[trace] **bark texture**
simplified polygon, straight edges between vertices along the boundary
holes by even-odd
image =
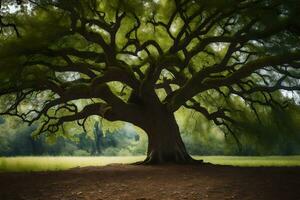
[[[179,128],[176,121],[173,113],[169,112],[164,107],[156,108],[152,107],[152,108],[145,117],[146,121],[146,124],[144,128],[148,136],[148,144],[147,157],[143,163],[146,164],[176,163],[181,164],[195,163],[196,161],[189,155],[183,142],[180,133]]]

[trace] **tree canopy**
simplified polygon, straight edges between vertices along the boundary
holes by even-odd
[[[0,37],[0,94],[3,98],[1,107],[2,114],[19,116],[25,121],[31,124],[38,120],[42,121],[38,134],[45,133],[52,134],[63,128],[65,123],[75,121],[84,126],[86,119],[91,116],[96,115],[111,121],[127,121],[145,130],[149,139],[147,161],[163,162],[164,160],[185,162],[189,157],[186,153],[173,113],[184,107],[198,112],[216,124],[224,127],[239,142],[231,127],[235,122],[234,116],[241,110],[228,105],[235,101],[251,109],[259,119],[259,107],[277,107],[284,108],[287,104],[279,91],[287,91],[291,92],[299,90],[300,46],[300,3],[296,0],[158,0],[154,1],[140,0],[121,1],[117,0],[32,0],[12,2],[3,0],[0,22],[2,33]],[[15,2],[20,6],[12,8]]]

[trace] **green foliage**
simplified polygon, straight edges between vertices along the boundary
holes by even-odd
[[[258,118],[253,115],[250,111],[246,111],[240,113],[238,117],[238,123],[236,126],[237,131],[235,131],[238,135],[244,147],[241,154],[248,154],[271,155],[287,155],[296,154],[299,152],[300,132],[299,133],[300,127],[298,122],[300,115],[300,110],[298,105],[290,104],[287,110],[282,110],[277,108],[269,109],[257,108]]]
[[[81,133],[81,130],[74,130],[73,134],[64,135],[66,134],[60,135],[59,133],[50,135],[42,135],[37,137],[33,137],[36,126],[27,127],[14,118],[7,117],[4,123],[0,127],[4,130],[0,134],[0,156],[8,156],[51,155],[78,156],[99,155],[110,156],[133,155],[141,155],[145,154],[146,146],[146,138],[136,133],[135,129],[128,125],[117,130],[117,128],[109,129],[109,126],[100,131],[104,131],[105,135],[102,135],[101,138],[96,138],[94,134],[95,130],[93,128],[93,135],[88,135],[85,133]],[[96,140],[100,139],[100,144],[101,152],[97,152],[96,145]]]
[[[19,82],[21,79],[20,74],[25,74],[24,78],[30,81],[38,79],[42,79],[49,75],[49,70],[46,68],[41,66],[37,68],[27,69],[27,73],[23,73],[26,68],[22,67],[27,60],[26,56],[36,52],[41,52],[48,48],[52,43],[60,38],[68,32],[66,16],[64,14],[50,11],[45,12],[45,11],[39,9],[29,14],[24,12],[20,15],[16,15],[14,20],[18,27],[22,35],[22,39],[14,37],[5,38],[7,36],[0,36],[1,41],[0,48],[0,64],[1,68],[0,75],[2,88],[21,84]],[[30,82],[23,84],[30,84]]]

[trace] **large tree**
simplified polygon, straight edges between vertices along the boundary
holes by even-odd
[[[28,6],[24,9],[10,9],[2,13],[0,47],[0,95],[3,96],[2,114],[15,115],[30,123],[41,120],[40,133],[54,133],[63,127],[66,122],[77,121],[81,126],[89,116],[96,115],[111,121],[125,121],[133,124],[144,130],[148,137],[148,147],[146,163],[162,163],[167,162],[188,163],[193,161],[187,152],[180,135],[179,128],[174,115],[177,110],[183,107],[199,112],[217,125],[225,127],[238,142],[238,140],[230,126],[235,123],[231,113],[237,111],[226,106],[227,101],[241,100],[256,113],[257,106],[284,106],[276,96],[278,90],[294,91],[299,90],[300,46],[299,0],[158,0],[154,1],[140,0],[123,1],[113,0],[34,0],[17,2]]]

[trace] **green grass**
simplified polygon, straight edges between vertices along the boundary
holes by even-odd
[[[300,166],[300,156],[196,156],[195,158],[199,159],[203,159],[204,161],[209,162],[214,164],[225,165],[229,165],[247,167],[257,167],[261,166],[270,167],[285,167]]]
[[[66,157],[62,156],[56,157],[51,157],[45,156],[43,157],[0,157],[0,171],[8,172],[12,172],[45,171],[49,171],[64,170],[77,167],[98,166],[102,166],[114,163],[131,163],[139,161],[143,159],[143,156],[129,157]]]
[[[18,172],[41,171],[49,171],[64,170],[77,167],[96,166],[102,166],[113,163],[131,163],[143,160],[144,156],[134,156],[130,157],[0,157],[0,172]],[[257,157],[250,157],[228,156],[195,156],[195,158],[203,160],[210,163],[223,165],[244,166],[256,167],[259,166],[300,166],[300,156],[279,156]]]

